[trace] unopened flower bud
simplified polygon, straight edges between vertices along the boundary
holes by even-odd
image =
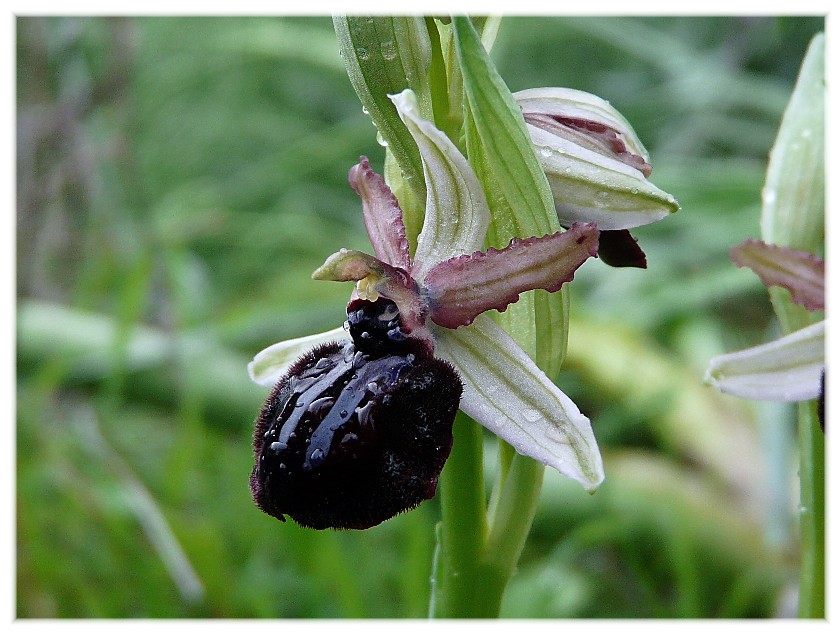
[[[520,105],[537,156],[549,182],[561,224],[568,227],[575,222],[595,222],[601,230],[627,229],[655,222],[678,210],[679,206],[674,197],[659,189],[647,180],[652,170],[647,152],[626,119],[605,100],[585,92],[562,88],[538,88],[521,91],[513,95]]]

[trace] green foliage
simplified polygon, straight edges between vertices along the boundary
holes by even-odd
[[[257,511],[248,494],[252,424],[265,392],[248,381],[244,366],[254,353],[274,341],[336,327],[343,318],[347,287],[310,280],[310,273],[340,247],[368,250],[357,198],[346,183],[346,172],[362,153],[381,171],[384,153],[344,71],[330,18],[25,18],[17,18],[18,186],[17,239],[17,615],[21,617],[423,617],[427,612],[437,501],[364,532],[314,532],[279,522]],[[710,356],[762,341],[772,315],[765,291],[753,276],[729,263],[728,247],[758,233],[760,192],[771,147],[808,41],[824,24],[819,18],[600,18],[515,18],[503,21],[492,54],[510,90],[551,85],[589,90],[609,100],[627,117],[652,155],[653,181],[678,199],[684,209],[668,220],[633,232],[648,255],[648,270],[613,270],[594,260],[581,268],[572,286],[569,353],[558,382],[590,417],[605,455],[606,484],[593,496],[548,474],[529,543],[503,602],[503,617],[763,617],[792,614],[785,598],[797,582],[795,511],[788,500],[795,472],[793,417],[783,407],[759,425],[757,409],[700,385]],[[488,450],[487,481],[495,463]]]

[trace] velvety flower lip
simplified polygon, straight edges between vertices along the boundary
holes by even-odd
[[[344,249],[333,255],[312,275],[317,278],[357,282],[349,305],[383,297],[395,303],[413,337],[426,343],[435,356],[453,364],[464,385],[460,408],[522,453],[580,482],[587,490],[594,491],[604,478],[602,461],[588,418],[547,378],[519,345],[483,312],[492,308],[502,310],[524,291],[539,288],[555,290],[572,278],[575,270],[597,251],[598,229],[593,223],[580,223],[566,232],[515,240],[505,249],[482,251],[490,215],[484,193],[470,165],[446,135],[420,116],[414,95],[408,90],[390,97],[420,150],[427,187],[426,213],[413,259],[409,254],[401,211],[390,189],[364,157],[349,172],[349,182],[361,197],[365,223],[374,246],[374,256]],[[319,342],[348,337],[342,328],[331,332],[271,346],[257,355],[248,368],[253,380],[266,386],[283,373],[299,354]]]

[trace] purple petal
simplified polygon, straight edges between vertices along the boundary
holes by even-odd
[[[350,185],[362,199],[364,220],[376,257],[385,263],[408,270],[411,264],[402,211],[394,195],[381,176],[370,168],[368,157],[362,156],[359,163],[351,168],[348,175]]]
[[[824,309],[824,287],[825,265],[823,260],[812,254],[766,243],[753,239],[749,239],[732,248],[730,254],[733,261],[737,266],[750,268],[758,275],[765,286],[780,286],[790,291],[794,302],[802,305],[811,311]]]
[[[630,151],[622,138],[617,131],[610,127],[601,123],[584,119],[566,118],[560,116],[525,112],[524,117],[526,122],[574,142],[604,156],[611,157],[639,171],[648,179],[652,172],[652,167],[644,158]]]
[[[566,233],[557,233],[539,238],[515,239],[505,248],[455,257],[440,263],[429,272],[424,281],[430,304],[432,321],[449,329],[470,324],[476,316],[490,309],[504,311],[508,305],[518,300],[520,293],[538,288],[553,292],[559,290],[562,284],[572,280],[575,270],[588,258],[597,254],[598,230],[594,223],[573,225]]]
[[[399,308],[404,329],[408,334],[417,331],[416,336],[420,337],[425,330],[425,325],[427,309],[415,281],[405,270],[390,265],[372,256],[355,250],[342,249],[327,258],[323,265],[313,272],[312,278],[316,280],[343,281],[356,281],[357,285],[351,298],[350,306],[356,298],[373,302],[381,295],[395,302]]]

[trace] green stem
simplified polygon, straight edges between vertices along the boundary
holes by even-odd
[[[453,450],[441,478],[442,521],[438,531],[438,547],[433,568],[434,587],[429,616],[441,618],[493,618],[499,615],[503,595],[526,541],[537,507],[544,469],[542,465],[519,454],[508,455],[508,446],[500,446],[500,454],[509,467],[497,486],[492,512],[492,524],[487,530],[482,461],[482,431],[475,422],[459,415],[455,425]]]
[[[799,402],[798,417],[800,496],[800,535],[801,557],[798,615],[802,618],[825,618],[825,459],[824,432],[819,426],[815,401]],[[813,323],[818,317],[792,302],[789,292],[783,288],[771,287],[769,294],[783,334],[787,334]]]
[[[542,484],[544,469],[543,465],[520,454],[515,454],[510,464],[510,468],[502,484],[492,518],[483,564],[487,572],[488,586],[486,590],[500,605],[505,588],[514,571],[528,536],[536,511]]]
[[[459,412],[455,422],[453,432],[454,440],[451,454],[441,475],[440,486],[442,522],[440,533],[438,569],[436,573],[436,592],[433,616],[440,618],[471,617],[476,618],[496,616],[498,609],[486,601],[486,596],[482,589],[483,583],[480,562],[487,534],[482,447],[482,427]]]
[[[799,403],[800,486],[800,525],[802,558],[800,572],[799,617],[804,618],[825,618],[825,490],[824,475],[825,453],[824,434],[819,425],[816,413],[816,405],[814,401]]]

